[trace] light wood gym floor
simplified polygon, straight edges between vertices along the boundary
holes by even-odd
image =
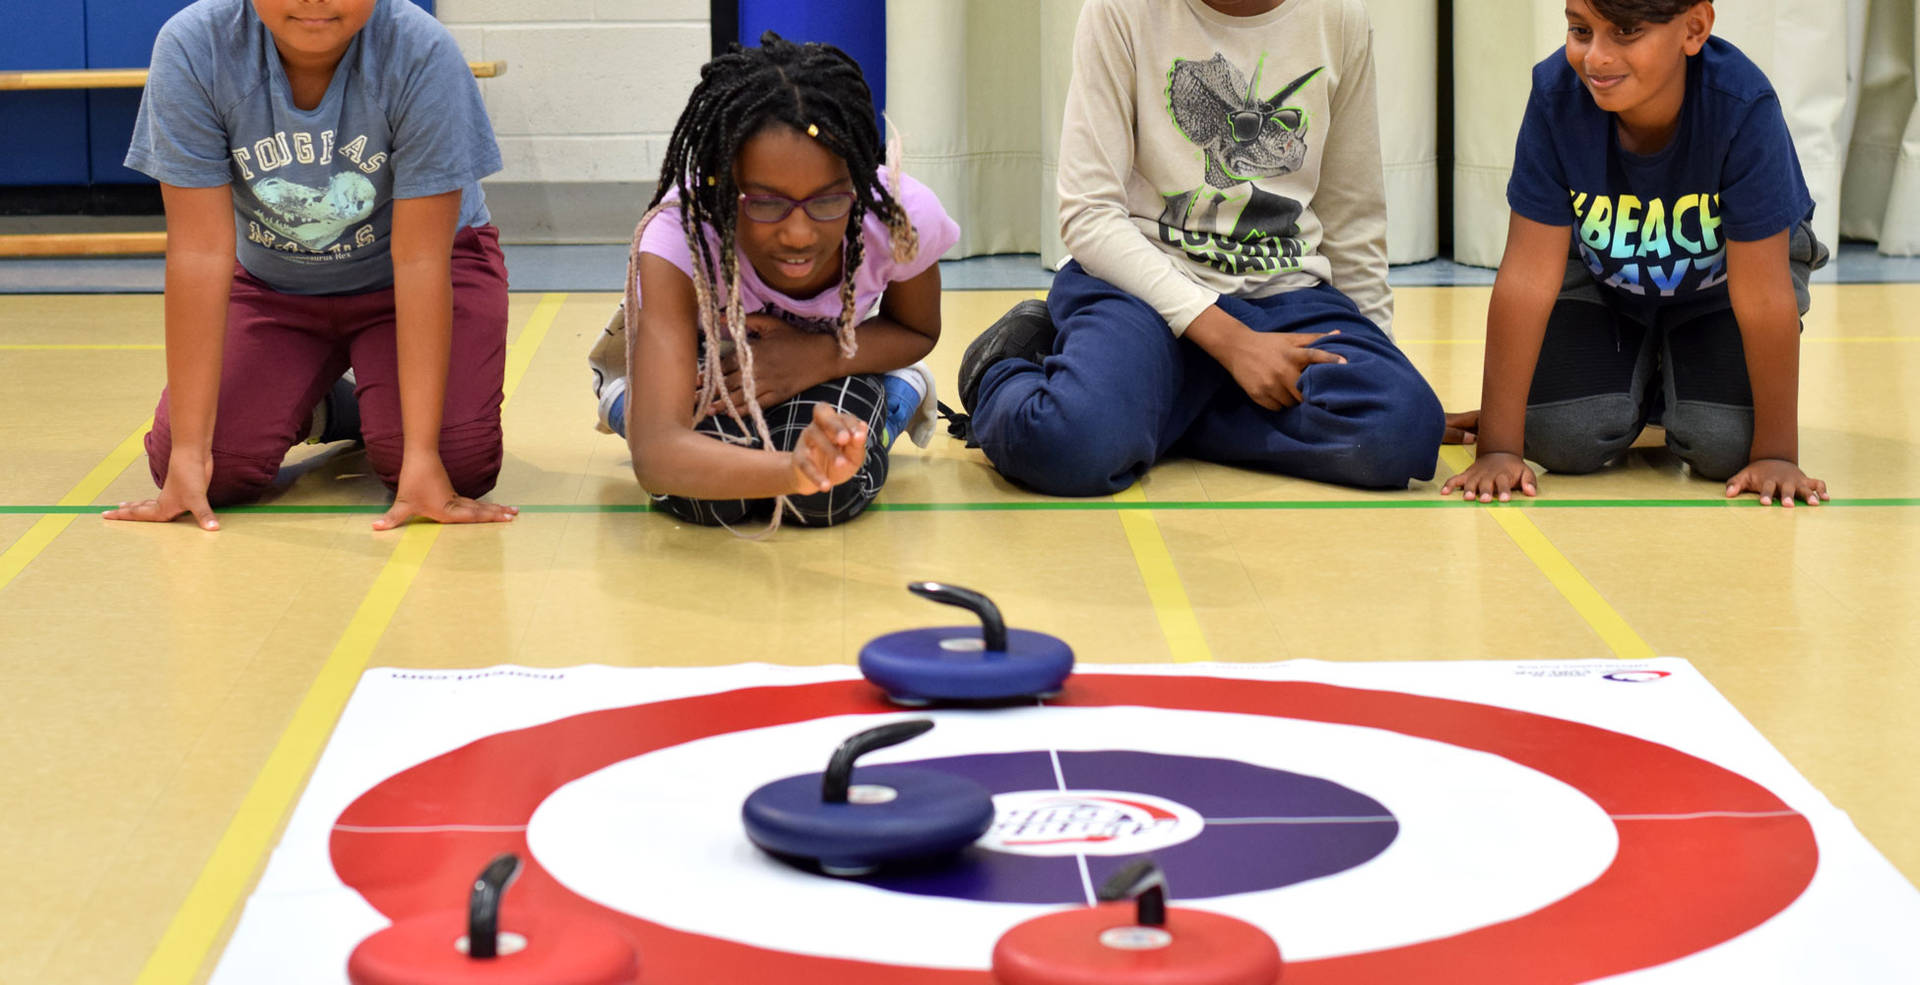
[[[808,664],[851,661],[861,642],[883,631],[952,619],[902,590],[907,579],[942,578],[993,594],[1012,623],[1062,635],[1087,662],[1635,658],[1667,654],[1690,660],[1912,880],[1920,874],[1920,666],[1913,641],[1920,631],[1920,285],[1825,285],[1806,323],[1801,390],[1802,461],[1837,497],[1818,509],[1725,505],[1718,484],[1686,478],[1663,450],[1636,452],[1626,466],[1593,477],[1546,477],[1543,500],[1516,510],[1443,502],[1429,483],[1398,494],[1363,493],[1176,460],[1114,500],[1051,501],[1011,488],[974,452],[943,436],[924,452],[902,441],[880,506],[851,526],[751,542],[644,513],[621,440],[595,433],[584,353],[615,302],[612,294],[516,294],[506,410],[507,460],[495,497],[524,511],[511,526],[370,532],[385,493],[356,452],[321,454],[280,497],[260,509],[223,511],[223,530],[107,524],[98,507],[152,494],[140,440],[164,377],[159,295],[0,295],[0,762],[0,835],[14,885],[0,896],[0,983],[186,983],[202,981],[360,670],[368,666]],[[1399,340],[1453,409],[1477,400],[1486,287],[1400,289]],[[1026,291],[949,291],[935,368],[948,394],[964,343]],[[1443,454],[1441,478],[1465,460]]]

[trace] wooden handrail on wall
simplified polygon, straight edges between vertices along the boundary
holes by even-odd
[[[125,69],[75,69],[12,71],[0,70],[0,91],[32,91],[104,88],[139,88],[145,85],[148,74],[147,69],[129,68]],[[493,78],[506,74],[506,60],[469,62],[469,66],[475,78]]]
[[[0,257],[13,258],[40,257],[78,257],[164,255],[168,236],[163,230],[149,232],[26,234],[0,235]]]

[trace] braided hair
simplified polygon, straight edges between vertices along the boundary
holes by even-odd
[[[727,414],[744,430],[748,426],[724,385],[722,338],[734,340],[748,416],[765,449],[774,445],[758,402],[751,346],[747,344],[741,303],[736,235],[738,190],[732,165],[745,142],[770,127],[784,126],[813,138],[847,165],[854,193],[841,255],[839,346],[844,357],[856,352],[855,275],[864,259],[862,224],[869,210],[883,218],[889,230],[891,253],[896,262],[908,262],[918,251],[917,235],[899,201],[899,167],[875,120],[871,93],[857,63],[841,49],[825,43],[795,44],[768,30],[755,48],[735,44],[706,64],[670,138],[655,195],[635,231],[630,251],[625,313],[629,360],[638,334],[638,274],[641,237],[648,223],[661,211],[678,206],[690,254],[703,349],[696,406],[705,407],[724,395]],[[702,231],[707,228],[718,234],[717,254]],[[677,202],[666,201],[670,191],[677,193]]]

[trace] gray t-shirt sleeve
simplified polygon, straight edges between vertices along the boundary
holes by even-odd
[[[425,197],[456,191],[502,169],[502,161],[482,96],[469,65],[450,36],[442,32],[421,47],[408,70],[399,80],[400,88],[391,104],[392,136],[393,198]]]
[[[190,10],[171,18],[158,35],[151,59],[149,77],[139,107],[125,166],[173,186],[199,188],[231,184],[228,137],[207,81],[199,76],[186,48],[189,38],[205,43],[205,31],[187,31],[181,21],[194,13]],[[202,59],[199,69],[209,68],[211,59]]]

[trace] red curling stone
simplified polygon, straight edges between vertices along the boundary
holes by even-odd
[[[499,898],[522,865],[515,855],[498,856],[476,880],[467,911],[445,910],[403,919],[364,940],[351,955],[346,968],[351,985],[638,985],[638,958],[627,938],[610,925],[589,919],[559,919],[549,914],[515,912],[503,928],[499,919]]]
[[[1100,892],[1105,901],[1137,896],[1137,904],[1117,901],[1042,917],[1018,925],[1001,937],[994,950],[992,968],[997,985],[1278,985],[1283,964],[1277,946],[1265,932],[1241,920],[1202,911],[1165,908],[1163,879],[1154,863],[1143,860],[1116,874]]]

